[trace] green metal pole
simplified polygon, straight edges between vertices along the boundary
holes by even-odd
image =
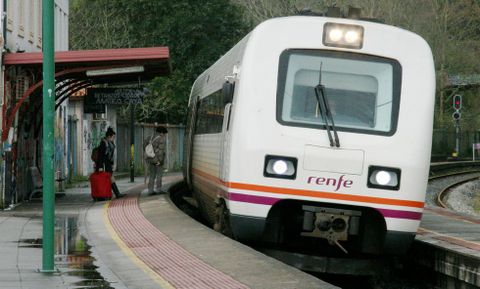
[[[54,272],[54,229],[55,213],[54,162],[54,124],[55,102],[55,89],[54,76],[55,72],[54,51],[54,0],[42,0],[42,31],[43,53],[43,157],[42,155],[43,179],[43,249],[42,272]]]
[[[130,110],[131,114],[130,121],[131,141],[131,156],[130,175],[130,182],[134,182],[135,160],[135,149],[134,151],[135,145],[135,132],[134,119],[135,121],[134,114],[134,104],[130,104]]]

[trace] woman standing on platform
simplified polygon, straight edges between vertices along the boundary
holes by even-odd
[[[116,198],[120,198],[126,195],[121,193],[120,192],[115,182],[113,175],[114,153],[116,147],[114,141],[116,135],[113,129],[109,127],[106,132],[105,136],[102,140],[99,147],[98,156],[97,160],[95,164],[95,171],[104,171],[110,174],[111,178],[111,182],[112,190],[116,197]]]

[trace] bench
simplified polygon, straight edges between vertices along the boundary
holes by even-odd
[[[38,168],[39,167],[33,166],[35,167],[29,167],[28,172],[28,189],[29,195],[28,200],[37,199],[42,198],[43,190],[43,181],[42,176]],[[60,171],[56,171],[55,176],[55,181],[60,183],[59,184],[59,185],[62,191],[63,189],[63,183],[61,183],[67,179],[67,177],[63,178],[61,177],[61,173]],[[58,193],[55,195],[63,195]]]
[[[35,198],[41,198],[42,196],[43,188],[43,184],[42,177],[38,168],[38,167],[34,166],[36,167],[29,167],[28,170],[28,182],[29,180],[28,187],[29,195],[28,199],[31,200]]]
[[[55,181],[58,182],[59,191],[64,191],[65,189],[63,181],[67,180],[67,177],[62,177],[62,172],[60,171],[56,171],[55,176]]]

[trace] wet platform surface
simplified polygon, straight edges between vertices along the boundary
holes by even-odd
[[[108,209],[108,217],[121,242],[120,247],[125,246],[151,270],[157,275],[156,283],[166,288],[307,288],[338,288],[264,255],[248,247],[226,237],[196,222],[175,207],[165,195],[148,196],[144,195],[139,199],[141,188],[135,188],[127,198],[112,201]],[[172,178],[171,183],[180,180]]]
[[[416,240],[413,246],[411,255],[415,258],[417,263],[430,268],[443,275],[441,281],[443,288],[480,288],[480,218],[464,214],[458,213],[445,209],[433,206],[429,206],[425,208],[420,227],[417,233]]]
[[[258,252],[224,236],[196,222],[175,207],[165,195],[149,196],[141,193],[145,189],[144,178],[136,178],[134,183],[124,180],[116,180],[121,190],[129,195],[124,198],[101,202],[93,202],[90,197],[90,189],[88,185],[67,190],[63,197],[56,199],[55,252],[55,273],[39,273],[42,262],[42,201],[27,202],[8,211],[0,211],[0,230],[5,233],[0,235],[0,289],[87,288],[91,289],[104,288],[128,289],[180,288],[337,288]],[[165,183],[173,183],[181,179],[180,174],[165,176]]]
[[[25,289],[50,288],[103,288],[107,289],[114,288],[102,277],[95,264],[96,260],[91,254],[91,248],[84,237],[80,234],[78,224],[78,215],[69,213],[57,215],[54,228],[55,236],[55,251],[54,260],[56,273],[40,273],[42,262],[42,219],[37,213],[38,204],[28,204],[33,214],[28,217],[28,209],[19,210],[19,215],[9,212],[0,216],[0,228],[2,232],[0,239],[0,273],[0,288],[14,289],[19,288]]]
[[[144,289],[157,288],[337,288],[313,277],[266,256],[244,245],[234,241],[198,223],[177,209],[165,195],[148,196],[142,193],[145,186],[143,178],[137,178],[133,184],[125,180],[118,181],[121,191],[129,193],[128,197],[108,202],[91,202],[89,186],[67,190],[65,196],[57,200],[56,209],[55,264],[58,271],[53,274],[40,273],[42,232],[41,202],[30,202],[17,207],[13,210],[0,212],[0,230],[6,233],[0,234],[0,289],[77,288],[140,288]],[[413,248],[419,263],[435,268],[451,278],[462,278],[468,286],[480,287],[479,269],[480,265],[480,219],[473,217],[454,213],[444,209],[427,207]],[[165,182],[172,184],[180,179],[179,174],[165,177]]]
[[[138,204],[138,193],[131,193],[128,197],[112,202],[108,209],[108,217],[113,227],[126,246],[132,250],[134,254],[156,273],[175,288],[196,288],[200,289],[221,288],[247,288],[246,286],[204,262],[190,253],[182,247],[170,239],[163,233],[150,223],[143,215]],[[180,225],[176,229],[183,229]],[[162,218],[167,217],[162,213]],[[192,234],[191,237],[199,237]],[[157,211],[161,205],[158,205]],[[192,229],[192,233],[196,232]]]

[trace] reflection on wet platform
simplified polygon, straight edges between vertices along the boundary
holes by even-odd
[[[107,281],[102,276],[98,271],[98,266],[94,265],[95,258],[91,256],[91,248],[88,244],[86,239],[79,233],[77,222],[79,218],[70,216],[58,216],[55,223],[55,265],[63,276],[72,278],[64,278],[75,288],[85,288],[94,289],[98,288],[107,289],[113,289]]]

